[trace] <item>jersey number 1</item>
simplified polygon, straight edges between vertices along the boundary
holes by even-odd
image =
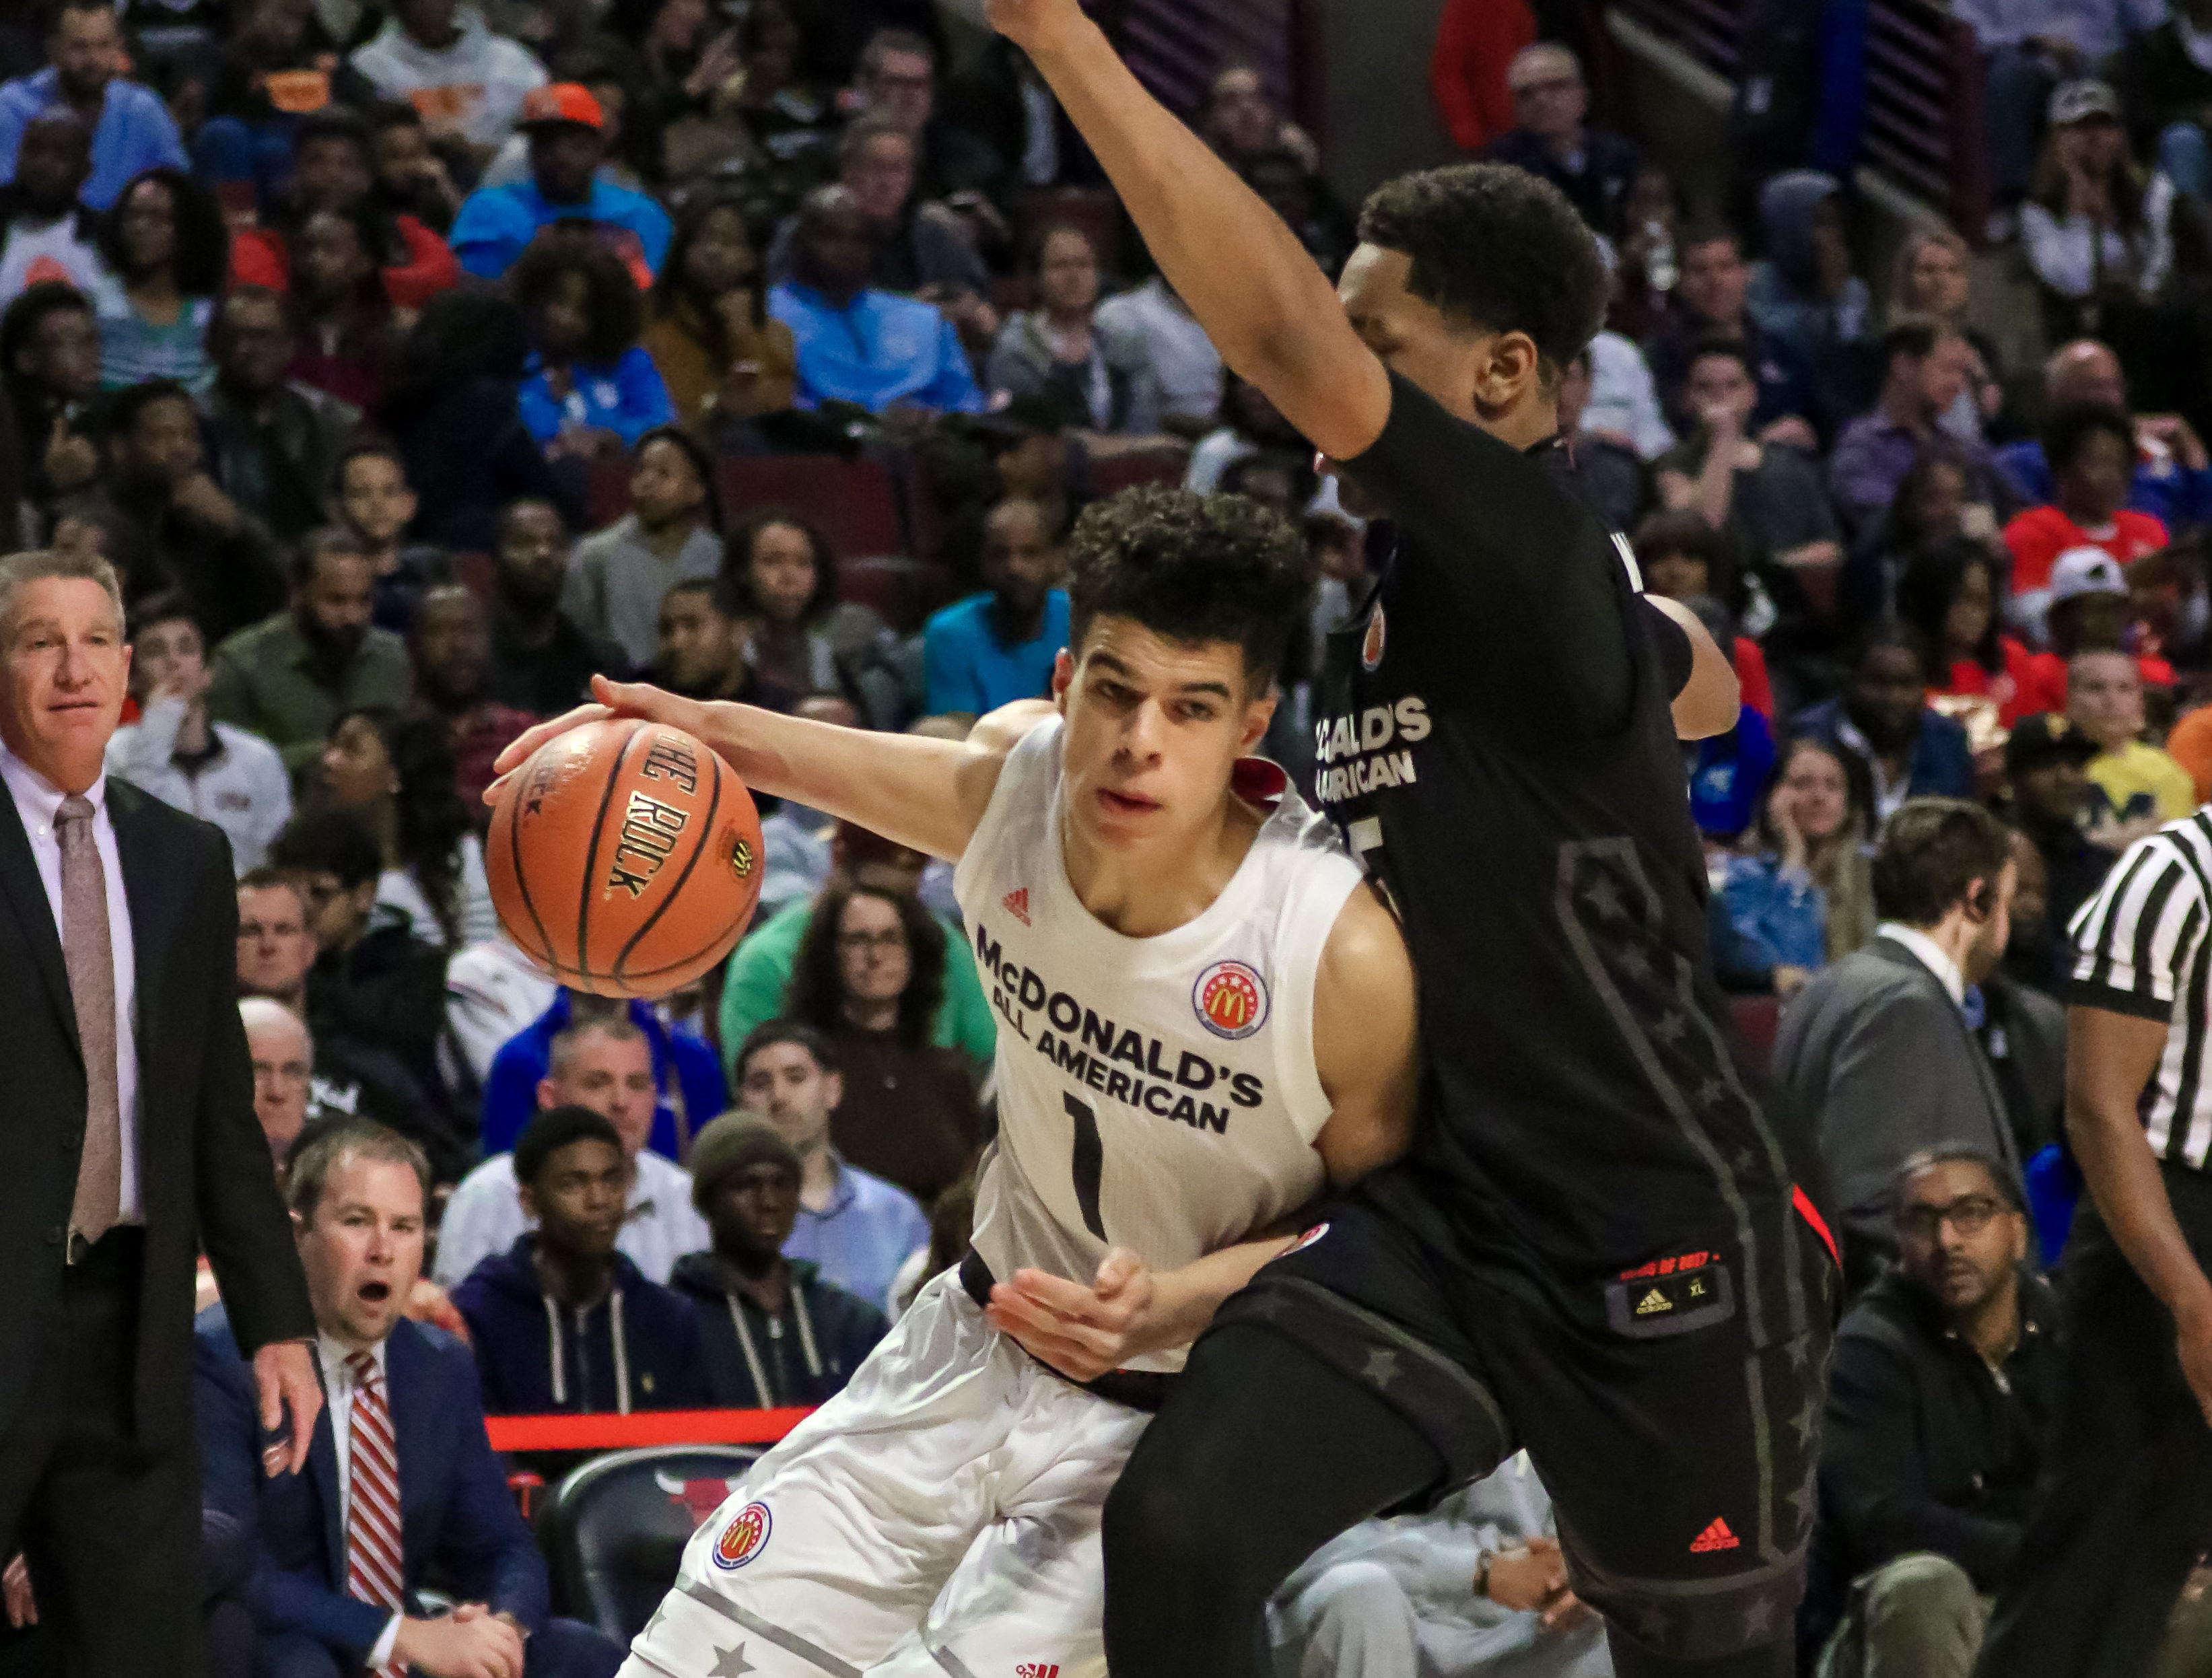
[[[1106,1239],[1099,1206],[1103,1169],[1103,1143],[1094,1110],[1073,1095],[1063,1091],[1064,1107],[1074,1123],[1071,1166],[1073,1189],[1087,1230],[1102,1240]]]

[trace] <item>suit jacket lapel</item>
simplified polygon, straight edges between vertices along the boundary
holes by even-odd
[[[4,895],[73,1049],[81,1052],[57,919],[46,895],[22,820],[10,796],[0,787],[0,895]]]
[[[2017,1174],[2020,1167],[2007,1110],[1986,1054],[1959,1006],[1953,1002],[1942,982],[1911,949],[1887,939],[1877,939],[1872,947],[1886,959],[1909,969],[1946,1005],[1959,1031],[1982,1094],[1998,1158],[2009,1164]]]
[[[327,1401],[319,1414],[311,1444],[308,1471],[313,1475],[322,1512],[326,1556],[331,1589],[342,1593],[347,1589],[347,1559],[346,1540],[335,1445],[334,1422],[327,1400],[330,1380],[328,1373],[321,1370],[322,1353],[319,1342],[311,1347]]]

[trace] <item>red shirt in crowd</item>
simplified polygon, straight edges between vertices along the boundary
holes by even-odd
[[[2006,526],[2002,537],[2013,557],[2012,592],[2018,593],[2048,588],[2053,564],[2058,555],[2074,547],[2094,546],[2103,550],[2123,565],[2168,544],[2167,529],[2157,517],[2128,509],[2118,511],[2111,526],[2100,533],[2085,531],[2052,504],[2021,512]]]
[[[1972,658],[1954,662],[1945,687],[1929,690],[1930,698],[1949,696],[1990,698],[1996,703],[1999,723],[2008,729],[2019,717],[2046,709],[2063,708],[2063,666],[2059,668],[2063,699],[2057,708],[2039,702],[2040,689],[2037,667],[2038,658],[2049,656],[2032,654],[2023,643],[2010,635],[1998,636],[2002,669],[1992,673]]]
[[[2021,715],[2042,711],[2063,712],[2066,708],[2069,686],[2067,659],[2054,652],[2033,654],[2029,661],[2029,672],[2023,687],[2025,697],[2020,707]],[[2171,663],[2157,656],[2138,654],[2136,661],[2146,688],[2171,688],[2176,678]]]
[[[1763,651],[1755,641],[1740,635],[1735,641],[1732,663],[1739,681],[1741,702],[1757,710],[1771,722],[1773,717],[1774,705],[1770,678]]]
[[[1445,0],[1429,71],[1432,97],[1456,147],[1474,153],[1516,125],[1515,106],[1507,85],[1507,70],[1516,53],[1536,40],[1535,21],[1526,0]]]
[[[383,269],[386,294],[393,308],[420,310],[433,295],[459,284],[462,274],[456,258],[444,240],[411,215],[398,215],[395,223],[409,253],[406,263]],[[234,230],[231,247],[231,277],[233,283],[259,285],[281,293],[289,291],[289,254],[281,234],[268,228],[247,228]]]

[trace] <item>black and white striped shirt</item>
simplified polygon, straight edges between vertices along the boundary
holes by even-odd
[[[2212,805],[2136,842],[2123,854],[2099,892],[2078,910],[2069,929],[2076,950],[2068,1000],[2076,1004],[2168,1023],[2167,1045],[2140,1105],[2153,1152],[2169,1161],[2203,1170],[2212,1152],[2212,1086],[2204,1077],[2212,939]]]

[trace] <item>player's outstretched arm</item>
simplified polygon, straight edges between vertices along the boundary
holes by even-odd
[[[1229,366],[1266,393],[1293,426],[1325,453],[1341,459],[1361,454],[1380,435],[1390,411],[1389,386],[1382,365],[1353,332],[1329,283],[1290,229],[1207,146],[1146,93],[1075,0],[988,0],[991,24],[1028,53],[1097,155],[1170,283],[1191,309]]]
[[[1053,712],[1048,702],[1028,701],[1002,708],[979,720],[965,741],[954,742],[838,727],[728,702],[686,700],[646,684],[614,684],[603,676],[592,678],[596,702],[530,729],[501,754],[495,765],[502,781],[546,741],[581,724],[616,717],[640,717],[682,729],[700,739],[729,763],[749,788],[826,812],[928,854],[955,860],[963,851],[988,806],[1006,755],[1021,737]],[[485,799],[495,800],[501,782],[495,781]]]
[[[1680,739],[1694,740],[1725,733],[1736,727],[1741,718],[1741,687],[1731,658],[1719,647],[1696,613],[1677,601],[1662,596],[1647,595],[1648,603],[1681,626],[1692,648],[1690,678],[1673,699],[1671,713]]]

